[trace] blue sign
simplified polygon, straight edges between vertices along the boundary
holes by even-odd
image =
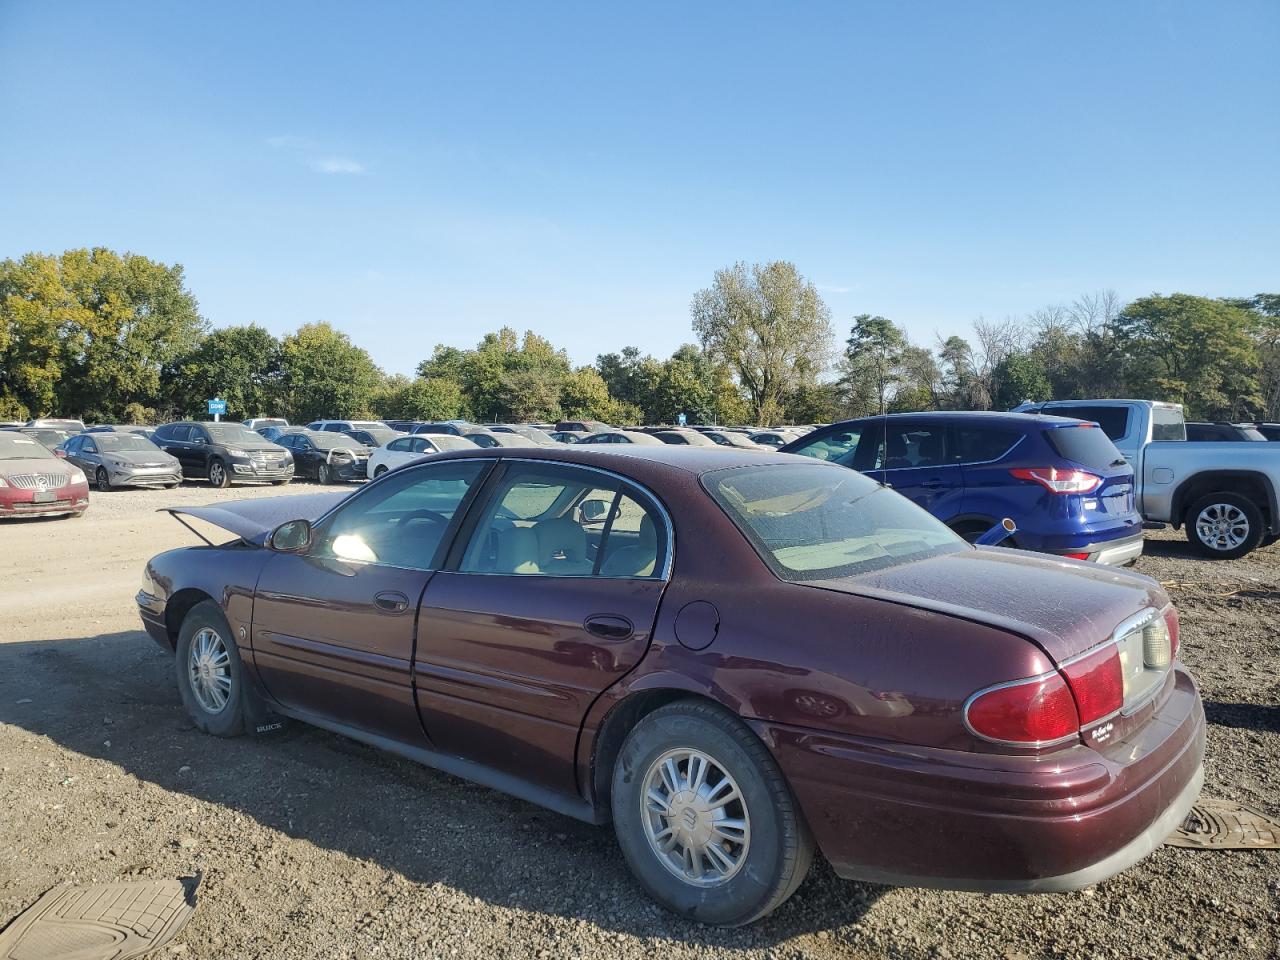
[[[683,413],[678,413],[677,420],[678,426],[685,427],[687,420],[686,415]]]
[[[207,411],[209,415],[222,415],[226,413],[227,407],[227,402],[223,399],[209,399],[207,402]]]

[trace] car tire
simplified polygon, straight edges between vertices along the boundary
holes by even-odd
[[[389,468],[385,465],[380,465],[374,470],[373,478],[376,479],[381,476],[388,472]]]
[[[1185,513],[1184,522],[1187,539],[1198,552],[1207,557],[1227,560],[1241,557],[1258,547],[1265,533],[1261,510],[1252,500],[1238,494],[1222,492],[1207,495],[1194,502]]]
[[[231,486],[231,477],[222,461],[217,458],[215,458],[210,461],[208,468],[208,480],[211,486],[222,489],[227,488]]]
[[[95,485],[100,492],[109,492],[112,488],[110,483],[109,476],[105,468],[100,466],[95,473]]]
[[[320,484],[327,485],[334,483],[334,477],[332,468],[327,462],[319,465],[317,472],[317,479]]]
[[[741,721],[714,704],[683,699],[646,715],[627,735],[613,769],[611,803],[618,843],[633,874],[658,903],[687,918],[712,925],[735,926],[749,923],[773,911],[792,894],[804,878],[812,862],[813,840],[788,784],[764,744]],[[653,800],[654,792],[671,801],[664,813]],[[664,836],[678,837],[663,851]],[[716,827],[720,821],[731,821],[734,826]]]
[[[196,727],[206,733],[222,737],[236,736],[244,732],[245,679],[242,665],[230,626],[217,604],[210,600],[196,604],[187,614],[180,628],[175,650],[175,671],[178,688],[184,707]],[[219,690],[226,697],[219,702]]]

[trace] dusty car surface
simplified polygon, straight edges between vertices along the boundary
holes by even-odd
[[[602,448],[577,445],[448,453],[392,471],[356,492],[173,509],[228,529],[232,542],[172,550],[149,561],[137,600],[147,632],[174,657],[178,691],[198,728],[227,737],[283,716],[309,722],[593,823],[612,821],[624,858],[646,891],[674,912],[713,924],[745,924],[773,910],[798,887],[817,848],[841,876],[890,883],[995,891],[1070,891],[1105,879],[1143,858],[1179,824],[1200,792],[1205,726],[1198,691],[1177,657],[1178,616],[1157,582],[1123,570],[968,544],[904,497],[851,470],[788,455],[666,446]]]
[[[0,431],[0,518],[27,516],[79,516],[87,509],[89,502],[88,482],[84,473],[76,466],[56,457],[50,450],[36,440],[21,433]]]

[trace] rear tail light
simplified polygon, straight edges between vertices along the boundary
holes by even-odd
[[[1124,703],[1124,681],[1120,653],[1116,644],[1110,642],[1100,649],[1067,662],[1062,671],[1066,678],[1077,707],[1082,727],[1090,725],[1118,711]]]
[[[1066,558],[1078,560],[1089,560],[1090,554],[1086,552],[1084,553],[1067,553],[1062,555]]]
[[[1170,662],[1176,660],[1180,641],[1180,622],[1178,613],[1175,607],[1171,603],[1163,610],[1163,617],[1167,627],[1169,636]]]
[[[1102,483],[1101,478],[1084,470],[1061,468],[1049,466],[1045,467],[1010,469],[1010,474],[1019,479],[1037,482],[1050,491],[1057,494],[1081,494],[1093,491]]]
[[[965,705],[964,718],[969,729],[979,737],[1002,743],[1027,746],[1040,746],[1077,736],[1080,723],[1075,701],[1062,675],[1053,671],[1037,677],[998,685],[974,694]]]

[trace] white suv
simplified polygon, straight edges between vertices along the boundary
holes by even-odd
[[[449,435],[419,435],[400,436],[373,451],[367,465],[368,477],[374,479],[392,469],[448,450],[475,449],[477,445],[468,439]]]
[[[318,420],[307,424],[307,429],[319,431],[343,433],[350,430],[389,429],[386,423],[380,420],[376,421],[356,420]]]

